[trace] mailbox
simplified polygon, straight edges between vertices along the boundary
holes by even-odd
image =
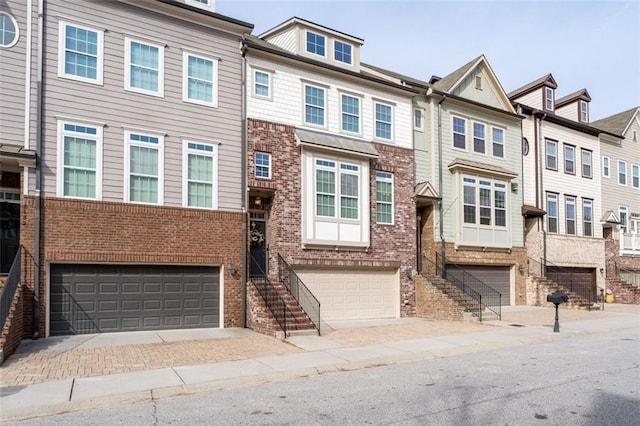
[[[555,304],[556,306],[562,303],[567,303],[568,301],[568,296],[562,292],[558,291],[547,295],[547,302],[549,302]]]

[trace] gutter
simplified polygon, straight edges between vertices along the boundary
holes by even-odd
[[[442,94],[442,98],[438,103],[438,180],[440,200],[439,201],[439,230],[441,242],[442,273],[444,279],[446,279],[446,247],[444,237],[444,228],[443,221],[444,217],[443,200],[443,157],[442,150],[443,152],[442,135],[442,108],[441,106],[447,98],[447,94]]]
[[[541,220],[543,239],[543,276],[547,277],[546,276],[547,252],[547,237],[546,222],[543,216],[539,219]],[[543,204],[545,199],[544,196],[543,175],[544,171],[545,163],[543,158],[540,158],[539,166],[540,170],[540,174],[539,178],[540,186],[539,190],[540,198],[540,203]],[[540,149],[539,155],[542,157],[543,155],[542,130],[542,122],[547,116],[546,112],[543,115],[538,117],[537,130],[538,135],[537,136]],[[556,153],[556,158],[558,158],[558,153]],[[546,151],[546,144],[545,149]]]
[[[25,102],[24,114],[25,112],[24,133],[24,148],[29,151],[30,147],[30,116],[31,80],[31,66],[32,62],[30,53],[25,56],[25,92],[24,96]],[[26,52],[30,52],[32,51],[32,40],[33,0],[28,0],[27,7],[27,37]],[[24,188],[28,188],[27,184]]]
[[[38,339],[40,334],[40,283],[41,275],[40,271],[41,255],[41,208],[42,200],[41,187],[42,175],[41,170],[42,166],[41,162],[43,123],[43,54],[44,32],[44,0],[38,0],[38,21],[37,44],[37,89],[36,112],[36,163],[34,219],[34,293],[33,320],[33,339]]]

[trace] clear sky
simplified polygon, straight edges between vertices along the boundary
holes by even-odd
[[[586,87],[591,97],[589,118],[593,121],[640,105],[640,1],[476,1],[386,0],[216,0],[216,12],[254,24],[256,36],[294,16],[296,16],[366,40],[361,52],[361,61],[423,80],[435,75],[443,77],[481,54],[485,55],[507,93],[551,72],[558,84],[557,98]]]

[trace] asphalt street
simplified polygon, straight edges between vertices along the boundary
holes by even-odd
[[[22,425],[256,425],[367,424],[434,425],[633,425],[640,417],[640,330],[623,330],[601,334],[594,334],[553,342],[401,364],[304,377],[282,382],[262,384],[256,383],[183,397],[177,397],[84,412],[65,414],[15,423]]]

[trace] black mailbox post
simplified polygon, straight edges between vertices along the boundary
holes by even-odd
[[[562,303],[568,302],[568,296],[562,292],[557,291],[548,295],[547,296],[547,302],[553,303],[555,306],[555,321],[553,331],[555,332],[559,332],[559,327],[558,306]]]

